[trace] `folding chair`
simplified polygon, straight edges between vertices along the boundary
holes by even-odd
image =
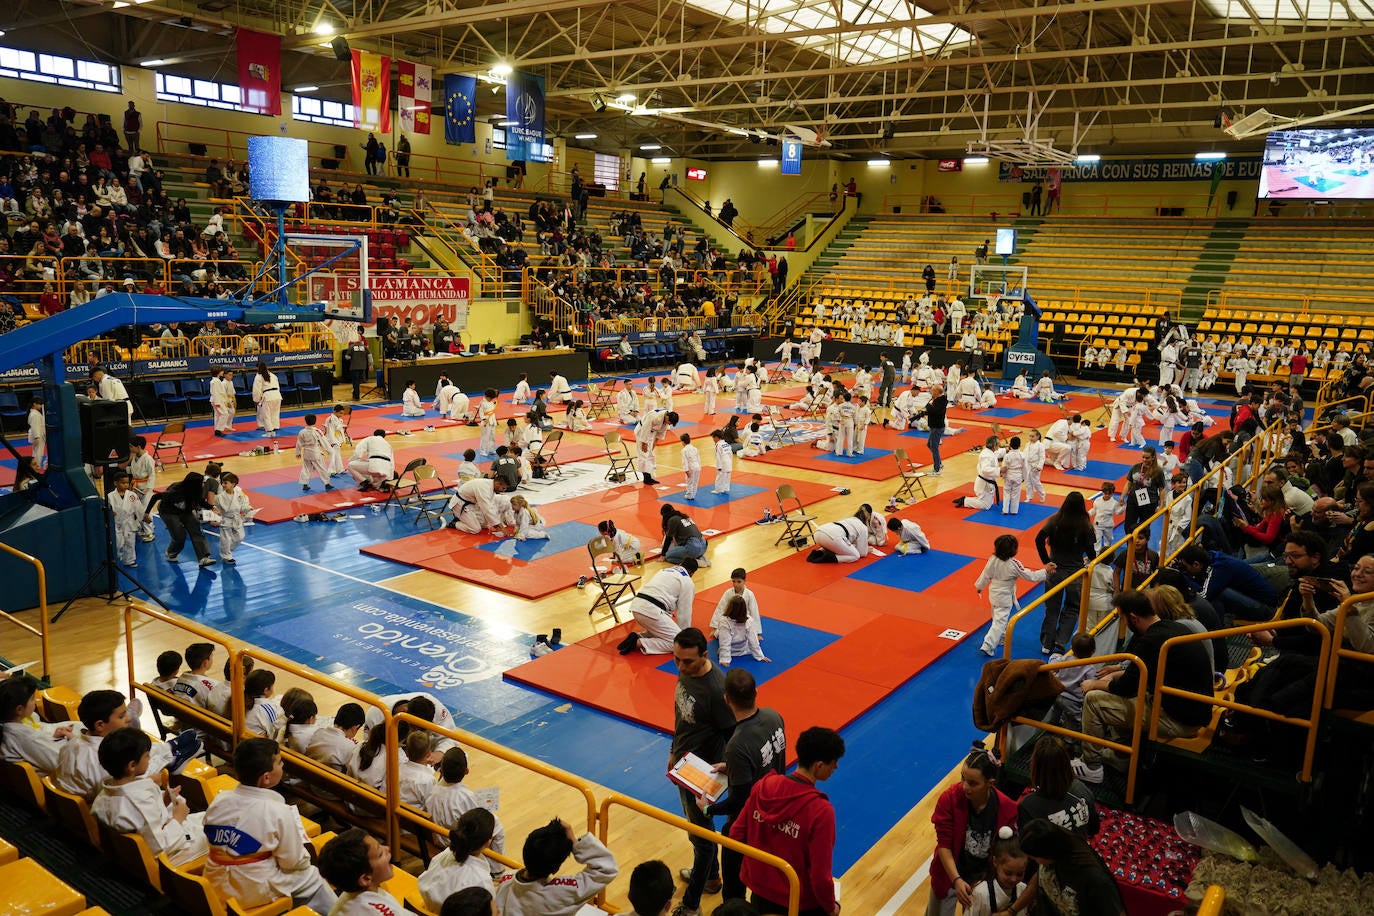
[[[598,596],[588,611],[590,617],[595,614],[596,609],[604,604],[616,624],[620,623],[617,606],[625,597],[627,591],[632,598],[636,593],[635,586],[642,577],[624,572],[616,573],[602,572],[601,559],[608,556],[614,558],[615,554],[613,540],[599,535],[588,541],[587,546],[593,571],[591,581],[599,590]]]
[[[189,467],[188,463],[183,451],[186,427],[184,422],[175,421],[166,424],[155,440],[153,453],[157,467],[160,471],[164,466],[164,462],[161,456],[164,451],[174,452],[171,460],[175,463],[178,459],[184,466]]]
[[[896,500],[914,503],[916,490],[920,490],[921,499],[928,496],[923,480],[926,474],[915,469],[919,466],[909,459],[906,449],[898,448],[893,451],[898,468],[901,481],[899,488],[892,498]]]
[[[792,485],[781,485],[774,490],[780,509],[779,519],[784,525],[784,531],[775,541],[775,547],[785,541],[796,550],[801,549],[814,534],[813,523],[817,517],[806,511]]]
[[[561,470],[556,457],[565,431],[561,429],[554,429],[545,434],[544,438],[530,458],[532,465],[537,467],[542,465],[546,477],[550,474],[556,472],[561,476]]]
[[[605,478],[617,483],[625,482],[629,474],[639,479],[639,474],[634,465],[636,455],[630,452],[628,444],[623,441],[620,432],[615,430],[604,433],[603,438],[605,453],[610,465]]]
[[[387,498],[383,505],[384,511],[393,501],[404,510],[409,505],[407,501],[413,499],[420,489],[416,473],[417,469],[426,465],[427,461],[423,456],[410,460],[401,471],[380,485],[380,489],[387,490]]]
[[[615,405],[614,391],[615,387],[615,380],[608,383],[599,385],[592,383],[587,383],[588,397],[588,417],[594,419],[610,415]]]
[[[437,469],[433,465],[425,464],[415,468],[413,475],[415,487],[413,493],[397,501],[403,511],[413,508],[417,510],[416,525],[422,518],[428,523],[431,530],[435,527],[434,522],[442,520],[442,516],[452,496],[452,491],[438,475]],[[434,481],[437,485],[426,489],[424,486],[427,481]]]
[[[792,426],[783,415],[781,409],[776,405],[768,405],[768,411],[771,433],[765,444],[779,447],[790,444],[797,444]]]

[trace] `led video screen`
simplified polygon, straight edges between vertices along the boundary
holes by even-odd
[[[1313,128],[1270,132],[1267,136],[1258,194],[1261,199],[1374,199],[1374,128]]]

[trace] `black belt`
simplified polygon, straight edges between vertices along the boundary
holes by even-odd
[[[636,595],[637,598],[644,600],[650,603],[666,613],[672,614],[672,612],[663,602],[652,596],[641,592]]]

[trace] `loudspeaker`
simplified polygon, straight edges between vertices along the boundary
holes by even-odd
[[[207,153],[207,148],[205,144],[197,143],[189,143],[188,148],[191,155],[200,156],[205,156]]]
[[[349,45],[344,36],[340,36],[332,39],[331,46],[336,59],[342,61],[351,61],[351,53]]]
[[[339,160],[335,159],[325,158],[320,161],[321,170],[337,170],[339,166]]]
[[[335,144],[333,147],[333,152],[334,158],[342,160],[346,158],[348,153],[348,147],[343,144]]]
[[[129,441],[131,433],[127,405],[125,401],[101,400],[85,400],[78,402],[82,440],[81,445],[81,455],[83,463],[99,465],[125,461],[129,458]]]
[[[607,107],[605,102],[599,94],[593,94],[590,99],[591,107],[597,112],[601,112],[605,111]]]

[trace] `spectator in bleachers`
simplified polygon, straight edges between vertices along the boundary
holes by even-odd
[[[187,804],[175,791],[168,796],[148,775],[152,742],[148,735],[134,727],[122,727],[99,742],[98,761],[107,774],[91,807],[91,813],[97,821],[119,833],[138,833],[153,856],[164,855],[174,865],[181,865],[205,855],[208,847],[203,814],[191,814]]]
[[[1098,833],[1100,822],[1094,795],[1091,790],[1074,775],[1070,756],[1063,743],[1053,735],[1046,735],[1036,742],[1030,761],[1030,782],[1017,804],[1019,830],[1024,832],[1031,821],[1044,819],[1086,838]]]
[[[582,906],[614,880],[619,870],[614,855],[590,831],[578,837],[568,823],[556,818],[550,824],[536,829],[527,837],[522,852],[524,869],[503,879],[496,893],[496,906],[504,916],[575,916]],[[565,878],[554,877],[570,854],[584,867],[582,871]]]
[[[394,876],[390,849],[360,828],[355,827],[345,830],[326,843],[319,856],[319,871],[340,893],[330,912],[331,916],[352,916],[364,914],[401,914],[405,909],[382,885]]]

